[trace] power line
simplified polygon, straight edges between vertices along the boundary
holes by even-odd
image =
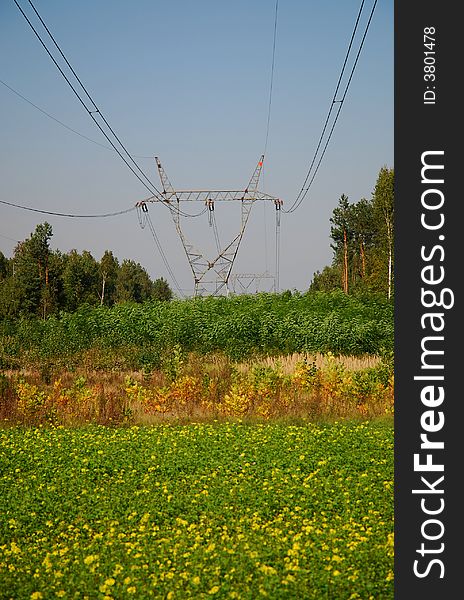
[[[363,0],[360,7],[349,45],[328,114],[314,155],[302,187],[291,207],[283,212],[288,213],[294,212],[301,204],[305,198],[314,180],[324,156],[330,141],[352,80],[365,39],[367,35],[377,2],[377,0],[374,1],[357,53],[352,68],[341,99],[336,99],[348,59],[364,5],[364,0]],[[328,136],[312,176],[311,172],[314,165],[332,114],[335,104],[339,104]],[[308,185],[306,185],[310,176],[311,178]]]
[[[28,211],[44,214],[61,217],[78,218],[103,218],[116,216],[126,214],[136,209],[136,206],[120,211],[110,213],[100,214],[77,214],[63,213],[33,208],[2,200],[0,200],[0,203],[6,205]]]
[[[182,212],[170,205],[133,158],[148,158],[146,157],[133,157],[101,112],[86,88],[66,57],[52,34],[35,7],[32,1],[28,0],[29,4],[72,74],[78,84],[71,81],[70,74],[66,74],[18,2],[14,0],[16,5],[49,56],[77,98],[111,146],[111,148],[77,132],[31,102],[3,82],[6,87],[40,111],[74,133],[94,143],[117,153],[131,171],[152,195],[151,200],[155,200],[168,207],[170,211],[189,217],[200,216],[206,209],[195,215]],[[362,0],[356,22],[328,114],[311,163],[303,184],[295,200],[289,210],[283,211],[287,213],[294,212],[303,202],[314,180],[326,152],[352,80],[377,2],[375,0],[353,65],[341,99],[337,98],[363,10],[366,1]],[[265,141],[264,149],[266,153],[269,139],[276,47],[278,8],[278,0],[275,0],[274,30],[271,69]],[[136,207],[113,213],[86,215],[53,212],[24,206],[0,200],[1,203],[25,210],[57,216],[76,218],[109,217],[127,213],[135,209]],[[150,219],[147,214],[147,222],[167,268],[181,293]],[[329,127],[330,120],[335,110],[335,105],[339,106],[324,145],[324,138]],[[277,250],[276,256],[277,270],[279,259]],[[79,86],[85,94],[86,98],[82,96]]]
[[[264,150],[263,154],[266,155],[267,148],[269,135],[270,126],[271,108],[272,100],[273,84],[275,64],[276,37],[277,29],[278,5],[278,0],[276,0],[275,7],[274,25],[273,42],[270,84],[268,106],[268,110],[266,132]]]
[[[90,94],[66,57],[49,29],[35,7],[31,0],[27,0],[74,77],[92,105],[90,110],[81,95],[60,66],[48,47],[19,4],[17,0],[13,0],[19,10],[49,56],[67,83],[95,124],[110,144],[126,165],[148,191],[172,212],[175,209],[165,202],[161,193],[139,166],[108,122],[98,107]],[[128,159],[123,154],[96,118],[95,115],[99,115],[105,125],[119,145]],[[199,214],[194,215],[184,212],[182,216],[191,217],[199,216]],[[127,159],[132,163],[140,174],[137,173]]]
[[[102,144],[86,136],[70,127],[46,111],[35,104],[19,92],[2,80],[0,80],[0,83],[26,102],[28,103],[51,119],[55,121],[70,131],[87,140],[103,148],[113,152],[114,148]],[[103,215],[74,215],[55,213],[16,205],[12,203],[7,203],[13,206],[27,210],[32,210],[36,212],[42,212],[46,214],[53,214],[58,216],[79,217],[90,217],[94,216],[99,217],[114,216],[132,211],[132,208],[127,210],[114,213],[110,213]],[[202,210],[201,212],[195,214],[183,213],[183,216],[190,217],[195,217],[203,215],[206,210]],[[152,159],[154,157],[148,156],[134,156],[137,158],[148,158]]]
[[[113,152],[114,148],[102,144],[84,135],[70,127],[35,104],[1,79],[0,83],[10,90],[22,99],[47,116],[72,132],[89,141],[103,148]],[[191,214],[182,212],[181,215],[188,217],[194,217],[201,216],[207,210],[205,209],[200,212],[195,214]],[[95,215],[98,216],[112,216],[128,212],[133,209],[128,209],[130,210],[114,213],[110,213],[107,215]],[[132,155],[136,158],[154,158],[151,156],[142,156]],[[70,215],[60,214],[57,216],[81,216],[79,215]],[[48,213],[48,211],[41,211],[37,210],[36,212],[43,212],[47,214],[56,214],[54,213]],[[24,208],[27,210],[35,210],[24,207],[18,206],[18,208]],[[171,207],[163,202],[169,209]],[[9,203],[13,206],[17,206],[16,205]],[[91,215],[83,215],[86,216],[93,216]]]
[[[13,0],[18,9],[61,74],[69,86],[98,128],[113,148],[131,171],[150,193],[161,198],[160,192],[143,171],[128,151],[120,139],[101,112],[86,88],[83,84],[66,57],[32,2],[28,0],[29,3],[60,54],[68,67],[92,105],[92,109],[90,109],[61,67],[28,17],[19,4],[17,0]],[[99,115],[103,122],[119,145],[122,150],[122,152],[116,145],[109,135],[98,121],[95,115]],[[132,162],[136,169],[129,163]]]
[[[335,104],[338,92],[350,53],[364,5],[364,0],[362,0],[355,24],[351,37],[340,74],[329,110],[315,152],[303,185],[297,197],[297,201],[303,192],[316,159],[317,154],[319,150],[332,113],[333,108]]]
[[[278,210],[276,213],[275,242],[275,283],[274,281],[275,292],[278,293],[280,292],[280,214]]]
[[[213,222],[214,233],[216,244],[216,248],[219,254],[221,253],[221,249],[222,247],[219,235],[216,219],[214,212],[212,220]]]
[[[9,85],[4,81],[0,79],[0,83],[10,90],[26,102],[51,119],[52,119],[70,131],[87,140],[104,148],[113,152],[115,148],[111,148],[92,139],[70,127],[46,111],[35,104]],[[198,213],[192,214],[181,211],[179,212],[185,217],[198,217],[202,215],[206,212],[206,208]],[[115,213],[110,213],[107,215],[100,215],[103,216],[112,216],[125,213],[125,211]],[[153,156],[142,156],[132,155],[136,158],[148,158],[153,159]],[[19,208],[25,208],[25,210],[35,210],[20,206],[10,203],[12,206],[16,206]],[[163,202],[162,204],[173,210],[169,204]],[[47,214],[56,214],[54,213],[48,213],[48,211],[41,211],[37,210],[37,212],[44,212]],[[67,215],[61,214],[58,216],[81,216],[79,215]],[[157,197],[153,196],[145,201],[147,202]],[[94,216],[92,215],[83,215],[86,216]]]
[[[92,143],[112,152],[114,152],[114,148],[101,143],[83,134],[69,126],[31,101],[4,81],[0,79],[0,84],[4,85],[8,89],[43,114],[71,132]],[[135,158],[152,159],[152,156],[144,156],[131,154]]]
[[[0,83],[6,87],[29,104],[51,119],[52,119],[70,131],[95,144],[113,152],[115,148],[111,148],[92,139],[70,127],[55,117],[32,102],[5,82],[0,79]],[[132,208],[127,210],[114,213],[109,213],[105,215],[73,215],[53,213],[46,211],[29,208],[11,203],[7,203],[18,208],[23,208],[26,210],[33,210],[36,212],[42,212],[46,214],[57,214],[58,216],[69,217],[90,217],[95,216],[100,217],[113,216],[130,212]],[[202,215],[206,212],[206,208],[198,213],[192,215],[192,214],[182,212],[181,214],[186,217],[198,217]],[[154,158],[151,156],[135,156],[135,158]],[[169,209],[171,207],[163,202]]]
[[[276,45],[277,31],[278,9],[278,0],[276,0],[275,6],[274,19],[273,42],[271,67],[270,82],[268,104],[267,119],[265,140],[263,156],[266,156],[267,149],[270,129],[271,110],[272,102],[273,85],[275,65],[275,59]],[[263,203],[264,227],[264,244],[265,270],[267,271],[268,254],[267,241],[267,232],[266,213],[267,203]],[[263,168],[262,175],[263,187],[264,185],[264,168]]]
[[[18,242],[19,244],[19,240],[16,240],[10,237],[0,233],[0,237],[1,237],[8,240],[15,242]]]
[[[146,212],[146,223],[147,221],[153,238],[157,246],[163,261],[169,274],[170,274],[172,280],[181,297],[185,297],[185,296],[176,279],[165,254],[159,239],[154,228],[151,218],[148,212]]]
[[[102,214],[93,214],[89,215],[60,213],[27,207],[1,200],[0,203],[25,210],[56,216],[78,218],[88,218],[109,217],[128,213],[139,208],[137,205],[125,210],[117,212]],[[184,295],[179,285],[171,268],[155,230],[148,211],[143,213],[147,219],[142,223],[139,217],[139,222],[142,228],[144,227],[146,222],[148,222],[150,230],[157,246],[166,268],[172,279],[176,288],[183,298]]]

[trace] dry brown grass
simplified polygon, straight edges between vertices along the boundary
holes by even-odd
[[[315,354],[294,354],[287,356],[271,357],[235,363],[222,354],[213,354],[206,357],[192,354],[182,359],[177,371],[159,369],[151,371],[94,370],[87,364],[79,368],[12,372],[7,372],[0,376],[0,422],[9,423],[36,424],[40,422],[71,425],[86,423],[113,424],[130,423],[151,424],[173,419],[202,420],[221,419],[226,417],[263,418],[302,418],[314,420],[337,418],[373,418],[387,414],[393,406],[393,381],[385,388],[369,381],[359,386],[356,382],[356,373],[379,365],[381,358],[374,356],[358,357]]]
[[[238,365],[238,369],[244,372],[259,365],[267,366],[273,368],[279,367],[284,374],[289,374],[293,372],[299,363],[304,361],[309,364],[314,363],[317,368],[322,369],[326,368],[330,360],[342,366],[347,370],[354,371],[374,367],[380,363],[381,358],[374,355],[367,355],[363,357],[355,356],[340,356],[326,355],[319,353],[314,354],[304,353],[295,353],[290,355],[274,357],[266,357],[262,359],[256,359],[252,361],[246,361]]]

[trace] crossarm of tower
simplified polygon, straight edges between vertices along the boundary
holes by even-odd
[[[156,196],[151,196],[142,202],[158,202],[162,201],[166,202],[177,201],[196,201],[205,202],[209,200],[216,201],[260,200],[265,201],[274,201],[279,199],[264,192],[249,190],[251,191],[241,190],[175,190],[163,192],[163,198]]]

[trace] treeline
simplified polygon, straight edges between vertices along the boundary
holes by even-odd
[[[350,203],[348,197],[343,194],[330,219],[333,256],[332,264],[315,273],[310,288],[312,290],[328,291],[341,288],[345,293],[358,292],[378,292],[391,299],[393,292],[394,242],[394,170],[383,166],[379,173],[371,199],[363,198],[355,203]]]
[[[73,312],[83,305],[111,307],[118,303],[130,301],[140,303],[150,299],[170,300],[173,295],[168,283],[162,278],[152,281],[147,272],[139,263],[126,259],[120,263],[111,251],[106,251],[99,262],[87,251],[79,252],[73,250],[66,254],[50,248],[50,240],[53,234],[51,225],[47,223],[38,225],[30,237],[17,245],[13,257],[9,260],[0,251],[0,319],[28,316],[36,316],[46,318],[62,311]]]
[[[143,303],[148,300],[170,300],[173,296],[172,290],[163,278],[151,280],[147,272],[139,263],[126,259],[121,262],[107,249],[99,262],[88,251],[78,252],[74,250],[66,254],[50,248],[50,240],[53,234],[51,224],[44,223],[38,225],[30,237],[17,245],[13,257],[9,260],[0,251],[0,320],[24,316],[45,318],[63,312],[72,313],[84,305],[110,307],[125,302]],[[330,291],[341,289],[347,294],[379,293],[389,299],[393,296],[394,248],[394,170],[384,167],[380,170],[371,198],[351,203],[346,195],[342,195],[330,218],[333,256],[332,264],[314,274],[309,291]]]

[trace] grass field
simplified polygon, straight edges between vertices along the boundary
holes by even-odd
[[[149,598],[178,599],[189,598],[356,599],[393,599],[393,428],[390,421],[324,425],[245,424],[240,422],[112,428],[103,426],[14,428],[0,430],[0,492],[3,504],[0,519],[0,597],[33,599],[64,598]]]

